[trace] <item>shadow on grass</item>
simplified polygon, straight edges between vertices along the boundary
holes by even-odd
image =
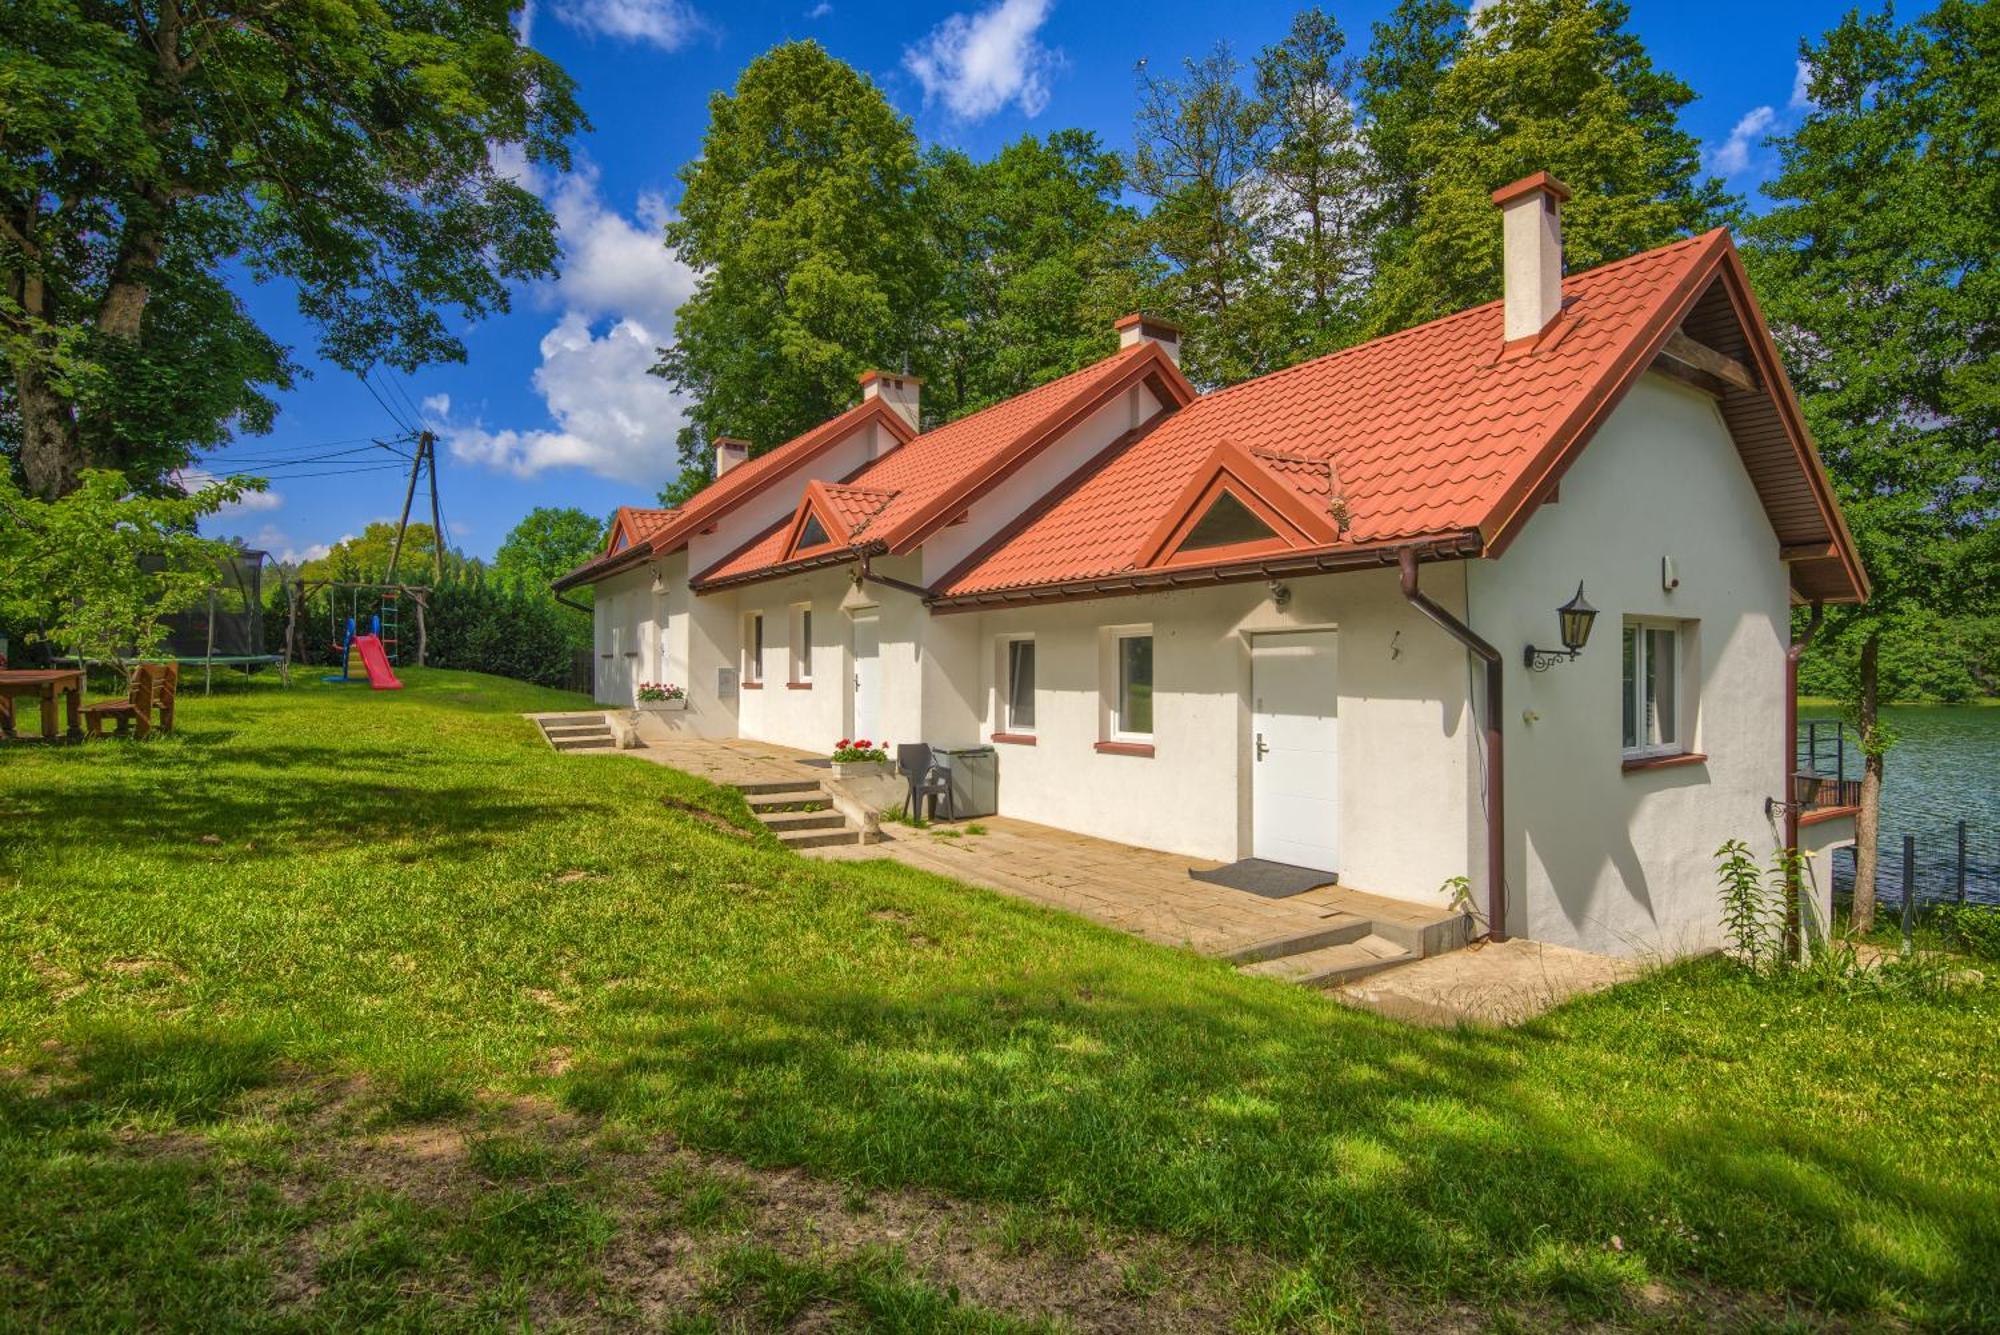
[[[1681,1095],[1645,1052],[1596,1049],[1599,1087],[1580,1098],[1558,1088],[1574,1080],[1575,1043],[1536,1032],[1420,1031],[1266,988],[1253,997],[1232,977],[1036,967],[1012,983],[891,992],[823,986],[806,979],[745,989],[720,1006],[636,1021],[606,1059],[569,1077],[565,1096],[576,1109],[664,1121],[695,1141],[764,1164],[794,1163],[877,1187],[923,1185],[970,1197],[1031,1201],[1132,1227],[1280,1251],[1338,1275],[1360,1266],[1430,1290],[1545,1294],[1587,1317],[1617,1310],[1651,1277],[1692,1273],[1757,1294],[1784,1293],[1845,1310],[1911,1309],[1952,1325],[2000,1316],[1990,1258],[2000,1244],[2000,1193],[1990,1181],[1910,1176],[1881,1148],[1791,1126],[1775,1104],[1763,1118]]]

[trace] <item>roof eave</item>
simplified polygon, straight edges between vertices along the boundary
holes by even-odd
[[[1137,569],[1110,575],[1040,584],[1010,586],[957,595],[939,593],[927,601],[935,613],[978,611],[1141,594],[1290,577],[1380,568],[1394,563],[1401,550],[1414,547],[1423,561],[1465,560],[1485,555],[1484,539],[1473,529],[1360,545],[1352,544],[1209,565]]]

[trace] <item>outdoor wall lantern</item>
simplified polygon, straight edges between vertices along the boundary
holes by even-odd
[[[1588,640],[1597,612],[1584,598],[1582,581],[1571,600],[1557,609],[1563,650],[1541,650],[1530,644],[1524,651],[1524,663],[1531,671],[1542,672],[1560,662],[1572,660],[1580,654]]]

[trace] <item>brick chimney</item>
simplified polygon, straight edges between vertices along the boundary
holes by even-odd
[[[1143,341],[1157,342],[1170,359],[1178,366],[1180,361],[1180,343],[1183,332],[1180,327],[1169,322],[1139,313],[1133,313],[1115,321],[1114,328],[1119,334],[1121,351]]]
[[[1560,312],[1562,300],[1562,246],[1559,208],[1570,196],[1570,190],[1544,170],[1496,190],[1490,198],[1503,214],[1503,290],[1506,342],[1538,336]]]
[[[880,398],[914,430],[920,430],[919,411],[922,381],[911,375],[870,370],[859,376],[864,401]]]
[[[713,441],[715,456],[714,476],[718,479],[737,466],[747,461],[749,457],[750,442],[741,438],[715,437]]]

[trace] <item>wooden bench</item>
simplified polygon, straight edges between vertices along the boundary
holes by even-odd
[[[170,733],[173,726],[179,667],[176,663],[138,665],[133,671],[128,695],[123,699],[97,701],[83,707],[82,713],[90,738],[102,737],[105,721],[114,719],[117,736],[133,732],[143,741],[154,729],[153,715],[157,712],[159,730]]]

